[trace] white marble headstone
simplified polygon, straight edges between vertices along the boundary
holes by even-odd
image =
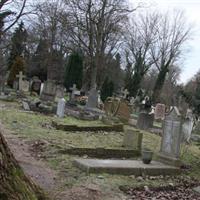
[[[56,111],[57,116],[61,118],[64,117],[65,111],[65,106],[66,102],[64,98],[61,98],[58,102],[57,109],[57,113]]]

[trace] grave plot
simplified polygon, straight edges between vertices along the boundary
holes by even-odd
[[[110,126],[84,126],[70,125],[60,124],[54,121],[52,121],[52,126],[56,128],[58,130],[68,131],[81,132],[96,132],[100,131],[109,132],[123,132],[123,124],[118,124]]]

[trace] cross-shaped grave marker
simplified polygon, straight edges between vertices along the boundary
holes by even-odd
[[[126,99],[129,94],[129,92],[126,88],[122,93],[123,94],[123,98]]]
[[[70,88],[71,92],[71,96],[70,100],[74,100],[75,96],[75,91],[77,91],[76,84],[73,84],[73,87]]]
[[[23,78],[25,78],[25,76],[24,76],[22,71],[21,70],[17,76],[16,74],[16,78],[20,79],[19,80],[19,90],[22,91],[23,83]]]

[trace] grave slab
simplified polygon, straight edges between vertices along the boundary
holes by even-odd
[[[74,161],[74,165],[82,170],[87,172],[88,173],[103,173],[116,174],[129,175],[133,175],[140,176],[144,174],[147,175],[155,176],[162,175],[175,175],[179,173],[180,173],[180,169],[175,167],[163,164],[159,162],[153,161],[149,164],[143,164],[143,162],[138,160],[110,160],[90,159],[75,159]]]

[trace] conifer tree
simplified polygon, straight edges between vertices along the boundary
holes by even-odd
[[[82,84],[83,68],[83,57],[77,52],[73,52],[69,57],[65,71],[65,77],[64,84],[67,89],[68,89],[74,84],[76,84],[77,88],[81,89]]]

